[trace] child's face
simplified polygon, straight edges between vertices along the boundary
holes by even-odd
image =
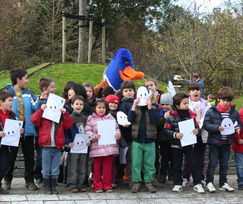
[[[193,101],[199,101],[200,100],[200,96],[201,92],[200,90],[194,89],[195,90],[190,90],[189,93],[190,99]]]
[[[93,91],[91,87],[85,87],[86,91],[86,92],[88,99],[91,99],[93,96]]]
[[[161,104],[163,110],[166,111],[170,111],[172,108],[173,107],[169,104]]]
[[[226,107],[230,105],[231,103],[232,102],[224,99],[219,99],[219,103],[222,107]]]
[[[122,94],[125,98],[129,98],[133,99],[135,95],[135,91],[131,88],[125,88],[124,90],[123,88]]]
[[[84,105],[83,101],[78,99],[76,99],[72,105],[71,103],[71,107],[72,107],[74,112],[79,113],[81,113],[83,109]]]
[[[189,108],[189,99],[187,98],[183,98],[182,101],[181,101],[179,106],[175,106],[178,108],[176,109],[183,110],[188,110]]]
[[[46,88],[44,88],[44,91],[47,91],[49,93],[53,93],[54,95],[56,88],[55,87],[55,83],[53,82],[51,82],[49,86]]]
[[[112,110],[117,110],[118,106],[118,104],[114,103],[109,103],[109,109]]]
[[[0,108],[4,111],[2,112],[10,111],[12,109],[13,103],[13,98],[12,97],[8,97],[5,101],[0,100]]]
[[[98,103],[96,106],[96,113],[103,115],[106,113],[106,107],[104,103]]]
[[[68,90],[68,98],[70,101],[70,99],[77,94],[75,92],[72,88]]]
[[[145,86],[149,89],[153,91],[156,91],[157,87],[155,83],[152,81],[147,81],[145,84]]]
[[[17,85],[21,88],[26,88],[29,80],[28,78],[28,74],[26,74],[26,75],[21,78],[22,79],[18,78],[17,79]]]
[[[209,102],[213,101],[213,99],[208,96],[207,99]]]

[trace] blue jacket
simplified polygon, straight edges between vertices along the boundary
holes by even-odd
[[[24,106],[24,136],[36,136],[36,132],[34,124],[31,121],[30,123],[30,119],[33,113],[40,108],[44,101],[39,100],[34,93],[30,90],[26,88],[22,89],[22,98]],[[7,88],[7,89],[13,96],[13,105],[12,110],[15,114],[18,119],[20,119],[20,115],[19,108],[18,100],[13,86],[11,85],[10,84]]]
[[[218,129],[219,125],[220,126],[223,119],[221,115],[221,113],[217,108],[216,106],[212,106],[207,112],[205,116],[204,122],[203,126],[208,132],[209,133],[207,142],[208,144],[221,145],[221,135],[219,130]],[[236,120],[238,123],[237,127],[241,127],[241,123],[239,114],[232,106],[231,109],[229,113],[230,114],[229,117],[233,122],[234,124]],[[233,140],[234,134],[228,136],[229,138],[229,144],[232,144]]]

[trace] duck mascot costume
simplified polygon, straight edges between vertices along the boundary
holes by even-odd
[[[121,87],[121,85],[123,81],[140,79],[144,78],[144,73],[142,72],[138,72],[134,70],[134,65],[133,58],[131,53],[128,49],[122,48],[118,50],[117,50],[111,61],[108,66],[104,73],[103,77],[103,81],[99,84],[94,89],[96,93],[102,88],[106,86],[110,86],[111,87],[116,91],[118,91]]]

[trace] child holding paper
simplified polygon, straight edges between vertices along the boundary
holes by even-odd
[[[112,192],[112,186],[111,182],[112,178],[112,165],[113,157],[119,155],[119,150],[117,144],[99,145],[98,141],[101,136],[98,132],[98,125],[99,121],[103,121],[114,120],[116,119],[110,114],[107,102],[103,99],[99,99],[96,103],[95,108],[95,113],[88,117],[87,122],[85,128],[85,134],[92,136],[92,141],[90,151],[90,155],[93,159],[93,186],[94,192],[100,193],[104,191],[108,192]],[[120,139],[120,131],[117,123],[115,121],[115,126],[114,135],[109,135],[109,137],[115,137],[116,140]],[[101,180],[101,172],[103,172],[103,177]],[[105,128],[110,128],[108,127],[102,127]]]
[[[9,146],[3,145],[1,145],[1,141],[5,134],[3,131],[6,119],[10,119],[17,120],[17,118],[16,116],[11,110],[13,103],[13,98],[11,94],[9,92],[5,91],[0,91],[0,159],[1,163],[0,168],[0,194],[8,194],[8,191],[2,188],[2,184],[1,182],[5,174],[7,169],[7,165],[9,153]],[[23,129],[24,131],[23,127],[21,131],[23,134]]]
[[[81,191],[81,192],[85,192],[86,190],[84,185],[87,173],[87,153],[71,153],[71,151],[68,155],[68,168],[67,185],[72,193],[75,193]],[[81,96],[74,96],[72,99],[71,106],[73,109],[73,111],[71,115],[72,118],[74,123],[72,128],[66,131],[65,132],[66,142],[69,146],[71,149],[74,145],[74,142],[76,134],[84,134],[84,129],[86,122],[87,119],[82,113],[85,101],[83,97]]]
[[[219,184],[220,190],[224,190],[230,192],[235,191],[227,182],[227,178],[228,162],[230,155],[230,147],[233,141],[235,132],[238,133],[240,132],[241,124],[239,113],[235,110],[233,105],[231,103],[234,97],[233,90],[229,87],[224,87],[219,89],[217,93],[217,97],[219,101],[218,104],[210,108],[206,113],[203,126],[209,133],[207,142],[209,146],[209,161],[206,175],[206,179],[207,187],[208,191],[212,193],[216,191],[216,190],[213,184],[215,170],[219,161],[220,166],[219,175]],[[233,134],[221,134],[222,131],[229,129],[229,127],[227,124],[221,125],[222,121],[226,119],[230,119],[232,123],[231,127],[233,126]]]
[[[31,116],[31,121],[35,126],[39,128],[39,132],[38,141],[39,144],[42,148],[42,169],[43,181],[44,185],[43,187],[45,193],[50,194],[54,193],[58,193],[56,186],[56,180],[58,176],[59,172],[59,165],[61,157],[61,153],[60,149],[62,149],[65,143],[64,130],[71,128],[73,124],[73,121],[71,117],[68,113],[65,108],[61,108],[61,115],[60,122],[56,123],[42,117],[45,107],[46,109],[46,104],[43,104],[40,109],[39,109]]]
[[[182,147],[180,139],[183,137],[183,133],[180,133],[179,126],[179,122],[191,119],[194,119],[196,129],[193,130],[193,134],[197,135],[199,131],[197,130],[198,126],[195,120],[196,114],[189,110],[189,96],[183,93],[178,93],[173,98],[173,105],[175,109],[170,115],[167,119],[165,133],[170,137],[172,157],[173,162],[174,182],[174,186],[172,190],[174,192],[178,192],[182,191],[182,170],[183,154],[188,162],[192,172],[193,181],[194,185],[194,191],[201,193],[205,193],[205,192],[201,184],[200,174],[198,164],[197,158],[194,149],[194,145],[190,145]]]

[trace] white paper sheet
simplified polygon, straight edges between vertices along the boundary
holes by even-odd
[[[190,145],[197,143],[197,139],[195,133],[194,135],[192,131],[196,128],[195,127],[194,120],[193,119],[189,119],[189,120],[182,121],[178,123],[180,133],[183,133],[183,137],[180,139],[181,143],[181,145],[182,147]]]
[[[120,152],[119,156],[120,164],[126,164],[126,157],[128,149],[128,147],[123,147],[125,148],[120,148]]]
[[[61,115],[61,113],[60,109],[63,108],[63,107],[65,103],[65,99],[59,96],[50,93],[48,97],[46,105],[48,106],[44,109],[44,112],[42,116],[42,117],[57,123],[59,123]]]
[[[20,132],[21,127],[22,129],[23,122],[21,121],[9,119],[6,119],[4,128],[3,133],[4,131],[5,135],[6,136],[2,137],[1,144],[4,145],[13,146],[18,147],[19,146]]]
[[[170,93],[172,97],[177,94],[176,93],[176,92],[173,84],[170,80],[168,83],[168,85],[167,89],[169,93]]]
[[[130,125],[131,124],[128,120],[127,115],[123,112],[122,111],[118,111],[117,114],[117,120],[118,124],[123,126],[126,125]]]
[[[73,142],[74,144],[75,145],[71,148],[70,153],[83,153],[87,154],[88,150],[87,142],[88,144],[92,138],[91,136],[83,134],[76,134]]]
[[[140,86],[137,90],[137,98],[140,98],[140,103],[139,101],[138,106],[146,106],[147,104],[147,100],[150,96],[150,94],[148,90],[145,86]]]
[[[235,128],[238,124],[238,123],[236,120],[234,125],[233,122],[230,118],[224,118],[222,121],[220,126],[224,128],[224,129],[225,130],[221,131],[221,135],[230,135],[235,133]]]
[[[101,136],[98,141],[99,146],[100,145],[103,145],[116,144],[115,133],[116,135],[115,126],[115,120],[101,120],[103,121],[98,121],[98,134],[101,135]]]

